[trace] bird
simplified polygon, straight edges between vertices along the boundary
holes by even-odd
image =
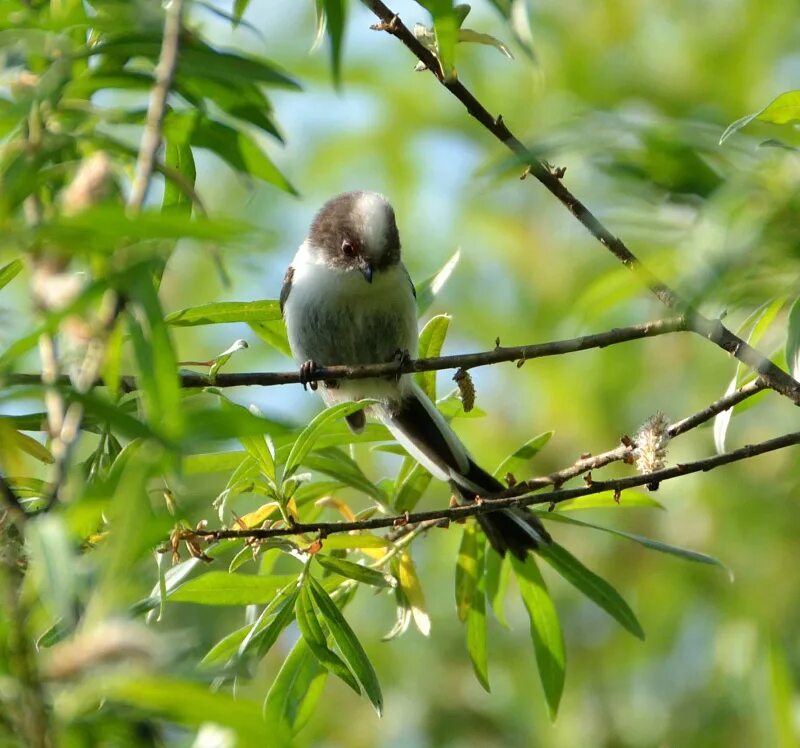
[[[366,190],[342,193],[327,201],[315,215],[308,232],[285,273],[279,301],[293,357],[299,363],[301,382],[317,389],[327,407],[343,402],[373,399],[378,403],[345,416],[349,427],[356,433],[365,428],[367,414],[384,423],[398,443],[435,477],[448,483],[461,504],[500,493],[507,487],[477,464],[454,430],[410,374],[321,382],[312,381],[315,371],[321,366],[378,364],[393,361],[417,350],[418,336],[415,287],[401,258],[401,243],[394,210],[384,195]],[[476,516],[492,547],[503,557],[509,551],[522,560],[529,551],[550,543],[551,538],[534,513],[518,506]]]

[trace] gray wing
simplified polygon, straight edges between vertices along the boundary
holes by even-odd
[[[281,313],[283,316],[285,304],[288,299],[291,290],[294,273],[294,268],[290,265],[287,270],[284,277],[279,300]]]

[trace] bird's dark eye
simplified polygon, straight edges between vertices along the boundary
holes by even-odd
[[[354,257],[356,253],[356,249],[352,243],[349,240],[345,239],[342,244],[342,252],[345,256],[350,258]]]

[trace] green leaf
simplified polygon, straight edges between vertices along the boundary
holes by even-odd
[[[785,351],[787,366],[792,376],[796,379],[800,378],[800,296],[793,304],[790,310],[788,318],[788,327]]]
[[[738,119],[727,127],[720,138],[719,145],[723,144],[729,137],[749,124],[755,119],[775,124],[789,124],[800,122],[800,91],[790,91],[782,93],[761,110]]]
[[[249,575],[231,574],[226,572],[212,571],[192,579],[178,587],[169,594],[169,599],[178,602],[188,602],[206,605],[238,605],[261,604],[270,602],[281,588],[291,583],[295,577],[291,575],[271,575],[267,577]]]
[[[460,259],[460,250],[457,250],[437,273],[425,280],[417,286],[416,291],[417,310],[420,317],[427,311],[450,277],[458,264]]]
[[[339,575],[373,586],[381,588],[391,588],[395,586],[395,582],[393,578],[379,571],[349,561],[325,554],[317,554],[313,557],[323,567]]]
[[[260,435],[254,436],[244,437],[240,440],[246,451],[256,460],[263,475],[272,481],[277,480],[275,458],[275,450],[271,439]]]
[[[315,602],[330,630],[335,641],[345,660],[357,678],[376,711],[380,716],[383,706],[383,700],[378,679],[373,667],[356,636],[334,602],[325,590],[317,581],[310,576],[309,580],[311,592]]]
[[[530,61],[535,62],[536,56],[533,44],[533,38],[531,30],[528,5],[528,0],[488,0],[508,23],[515,40],[523,50]]]
[[[243,79],[271,86],[299,90],[299,84],[269,60],[239,53],[216,49],[187,32],[182,40],[176,75],[179,78],[186,75],[215,80],[234,85]],[[103,41],[86,49],[84,55],[104,55],[115,58],[146,57],[157,61],[161,47],[161,33],[139,32],[120,34],[108,37]]]
[[[246,175],[256,177],[293,195],[299,194],[254,139],[244,131],[211,119],[196,111],[191,112],[171,113],[165,120],[165,132],[167,137],[180,138],[185,131],[192,146],[212,151],[234,169]]]
[[[296,617],[301,634],[312,652],[320,664],[347,684],[356,694],[361,695],[361,689],[353,674],[339,656],[329,648],[326,635],[323,631],[316,614],[307,585],[303,585],[295,608]]]
[[[411,457],[406,457],[403,466],[408,465],[408,469],[403,472],[403,477],[396,489],[393,503],[397,512],[413,511],[419,501],[431,482],[432,476],[428,470]]]
[[[485,555],[485,572],[484,576],[486,596],[490,603],[496,618],[501,625],[508,627],[505,612],[504,603],[510,577],[511,565],[507,555],[501,556],[494,552],[490,552]]]
[[[513,59],[513,55],[509,49],[502,41],[491,35],[475,31],[471,29],[461,28],[458,33],[458,43],[475,43],[493,47],[500,51],[505,57]]]
[[[454,73],[456,47],[460,22],[453,6],[453,0],[427,0],[423,3],[430,12],[433,18],[436,41],[437,52],[446,78],[450,78]]]
[[[189,184],[194,187],[196,179],[196,168],[191,146],[184,142],[176,142],[168,137],[165,147],[165,165],[182,174]],[[188,218],[192,212],[192,201],[172,180],[166,179],[164,187],[164,193],[162,201],[162,211],[174,211]]]
[[[328,672],[313,655],[304,639],[299,639],[282,665],[266,697],[263,710],[264,720],[268,725],[286,733],[294,734],[305,725],[313,713],[321,695],[327,678]]]
[[[555,719],[563,690],[565,676],[566,656],[562,631],[555,607],[533,556],[529,554],[524,561],[510,554],[510,559],[530,621],[530,628],[541,681],[550,713],[551,719]]]
[[[486,691],[491,692],[488,674],[487,632],[485,605],[485,595],[481,584],[469,609],[466,624],[466,632],[467,648],[477,680]]]
[[[183,428],[183,410],[180,406],[181,392],[177,370],[177,362],[170,337],[165,325],[162,311],[153,280],[153,274],[145,267],[140,267],[129,274],[126,284],[128,291],[144,319],[138,319],[133,313],[128,316],[130,334],[139,371],[139,384],[142,390],[146,414],[149,422],[159,424],[159,429],[171,437],[179,436]]]
[[[614,587],[586,567],[563,547],[554,542],[537,549],[537,554],[548,562],[558,573],[615,619],[632,634],[640,639],[644,640],[644,631],[634,613]]]
[[[54,460],[53,456],[49,450],[42,444],[35,439],[12,428],[0,428],[0,434],[9,442],[11,446],[24,452],[45,464],[52,464]],[[10,419],[4,416],[0,416],[0,426],[9,423]]]
[[[530,439],[503,460],[494,471],[493,475],[501,479],[508,473],[517,476],[527,469],[529,461],[534,458],[549,441],[553,435],[555,431],[546,431]]]
[[[345,453],[335,447],[331,447],[308,454],[303,458],[302,463],[307,468],[324,473],[374,498],[381,503],[386,503],[387,498],[382,489],[367,478],[357,463]]]
[[[19,274],[23,268],[23,264],[20,259],[16,259],[11,262],[1,267],[0,268],[0,289],[1,289],[14,279]]]
[[[397,563],[397,577],[400,588],[411,611],[411,615],[418,630],[425,636],[429,636],[431,627],[430,618],[426,610],[424,594],[413,560],[409,551],[405,549],[400,553]]]
[[[647,507],[665,510],[664,505],[645,493],[628,490],[617,499],[612,491],[604,492],[571,499],[556,504],[555,511],[560,512],[567,512],[591,509],[606,508],[617,509],[639,507]]]
[[[794,706],[796,689],[792,681],[791,669],[785,653],[780,645],[772,639],[768,644],[768,657],[767,657],[769,685],[768,699],[772,721],[773,731],[776,741],[773,745],[777,748],[792,748],[797,745],[797,737]]]
[[[468,521],[465,526],[458,554],[455,576],[455,594],[457,615],[460,621],[465,622],[470,607],[476,595],[476,590],[480,580],[480,574],[478,553],[479,549],[478,538],[479,533],[477,523],[473,521]]]
[[[293,620],[296,601],[300,591],[299,586],[295,586],[286,598],[277,607],[274,615],[267,625],[260,629],[254,625],[250,644],[258,659],[264,657],[274,644],[280,634]],[[240,655],[248,649],[248,642],[245,638],[239,650]]]
[[[341,534],[333,535],[324,539],[323,546],[326,550],[345,550],[365,548],[392,548],[392,543],[385,538],[362,531],[356,534]]]
[[[298,436],[292,446],[284,466],[284,478],[291,476],[303,461],[327,426],[336,420],[376,402],[375,400],[362,400],[358,402],[348,402],[339,404],[321,411],[303,430]]]
[[[619,530],[598,525],[554,512],[536,512],[542,519],[591,528],[616,535],[636,542],[649,549],[676,556],[694,562],[717,566],[728,572],[732,581],[733,575],[731,570],[716,558],[696,551],[675,546],[653,539]]]
[[[440,355],[448,331],[450,320],[450,315],[442,314],[434,317],[427,323],[419,334],[418,355],[419,359],[436,357]],[[432,401],[436,402],[436,371],[418,372],[415,376],[417,383]]]
[[[271,321],[265,322],[248,322],[249,326],[258,336],[263,341],[287,357],[292,358],[291,350],[288,342],[288,338],[283,318]]]
[[[104,681],[104,695],[111,701],[124,703],[149,712],[154,712],[176,722],[194,727],[210,722],[231,728],[238,737],[241,745],[273,745],[275,738],[275,726],[265,724],[257,705],[241,697],[234,698],[223,691],[211,692],[206,686],[163,676],[151,676],[139,673],[132,677]]]
[[[252,625],[247,625],[233,631],[225,636],[212,647],[198,664],[197,667],[201,670],[215,668],[221,666],[235,656],[238,650],[240,645],[252,628]]]
[[[235,21],[234,28],[241,22],[242,18],[248,7],[250,0],[234,0],[233,9],[233,16]]]
[[[341,84],[341,61],[344,37],[346,14],[346,0],[322,0],[322,6],[325,17],[323,23],[330,43],[331,65],[334,82],[337,87]]]

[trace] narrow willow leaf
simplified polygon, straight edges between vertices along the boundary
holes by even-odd
[[[278,300],[260,300],[248,302],[216,302],[188,308],[173,312],[167,315],[165,319],[166,323],[173,326],[190,326],[276,320],[282,318]]]
[[[24,452],[39,461],[45,464],[52,464],[54,460],[52,453],[42,444],[35,439],[12,428],[2,429],[3,437],[9,441],[11,446]],[[7,423],[9,420],[4,417],[0,416],[0,421]]]
[[[273,575],[266,577],[211,571],[187,582],[173,590],[169,596],[171,601],[197,603],[205,605],[238,605],[261,604],[270,602],[281,588],[291,583],[294,578],[292,575]]]
[[[400,554],[398,561],[398,582],[411,608],[413,620],[418,630],[425,636],[430,635],[431,623],[426,608],[424,594],[411,555],[407,549]]]
[[[530,61],[535,62],[536,56],[534,48],[528,8],[528,0],[489,0],[491,5],[499,12],[508,23],[515,40],[523,50]]]
[[[494,552],[487,552],[485,556],[485,584],[486,594],[496,618],[501,625],[508,627],[504,604],[510,576],[511,566],[507,555],[502,557]]]
[[[425,5],[430,11],[433,18],[437,52],[446,78],[450,78],[454,74],[456,54],[456,47],[460,22],[453,6],[453,0],[426,0]]]
[[[302,635],[308,646],[321,665],[345,682],[356,694],[361,695],[361,689],[357,680],[342,659],[328,647],[327,637],[318,620],[307,585],[303,585],[300,592],[295,608],[298,626]]]
[[[394,625],[390,631],[381,639],[384,641],[390,641],[404,634],[409,628],[412,618],[412,612],[411,607],[401,587],[398,586],[395,590],[396,610],[396,620]]]
[[[0,289],[1,289],[13,280],[21,271],[23,267],[23,263],[20,259],[16,259],[11,262],[1,267],[0,268]]]
[[[649,549],[676,556],[691,561],[716,566],[728,572],[729,576],[733,581],[733,572],[724,563],[713,557],[700,552],[675,546],[656,540],[639,535],[587,522],[553,512],[536,512],[543,519],[591,528],[613,534],[636,542]]]
[[[592,509],[605,508],[617,509],[639,507],[645,507],[665,510],[665,506],[646,493],[629,490],[616,498],[613,491],[604,492],[571,499],[558,503],[555,508],[555,512],[568,512]]]
[[[419,359],[436,357],[440,355],[449,328],[450,316],[445,313],[434,317],[428,321],[420,333],[417,353]],[[436,371],[419,372],[415,376],[417,383],[432,401],[436,402]]]
[[[376,402],[375,400],[361,400],[363,401],[341,403],[320,412],[300,433],[292,446],[284,466],[284,478],[291,476],[303,461],[306,456],[312,449],[316,441],[329,424],[336,420]]]
[[[411,457],[405,459],[411,467],[401,481],[395,493],[394,505],[397,512],[412,512],[430,484],[432,476],[428,470]]]
[[[417,306],[418,316],[423,315],[433,303],[436,297],[440,292],[454,271],[460,259],[460,251],[458,249],[438,272],[418,285],[416,292]]]
[[[486,691],[490,692],[488,673],[487,634],[485,603],[484,564],[486,541],[482,534],[479,534],[477,546],[476,566],[477,582],[473,588],[466,619],[466,634],[467,648],[476,677],[481,685]]]
[[[796,379],[800,378],[800,298],[799,296],[790,309],[788,320],[788,327],[785,351],[787,366],[792,376]]]
[[[198,664],[200,670],[216,668],[222,666],[236,655],[240,645],[252,628],[252,625],[246,625],[229,633],[215,644],[206,654]]]
[[[390,588],[396,586],[393,578],[376,570],[336,557],[323,554],[317,554],[313,557],[323,567],[339,575],[373,586],[381,588]]]
[[[153,280],[153,268],[140,267],[129,275],[126,286],[144,319],[140,321],[133,315],[129,315],[129,329],[139,371],[139,382],[144,395],[145,409],[149,422],[159,424],[159,429],[171,437],[177,437],[183,430],[183,410],[180,406],[181,392],[177,373],[178,367],[171,340],[164,323],[164,318]]]
[[[322,5],[325,18],[323,23],[325,32],[330,42],[331,66],[335,85],[339,87],[341,80],[341,63],[346,17],[346,0],[322,0]],[[319,18],[317,24],[319,29],[320,23]]]
[[[768,698],[776,741],[774,745],[778,748],[792,748],[797,745],[797,737],[794,706],[796,689],[793,683],[790,666],[785,653],[780,645],[773,640],[768,643],[768,656],[767,661],[768,667],[769,689]]]
[[[465,524],[458,555],[455,576],[455,591],[456,609],[459,620],[465,622],[469,609],[475,597],[482,570],[479,566],[478,549],[478,531],[477,522],[469,521]]]
[[[644,640],[644,631],[634,613],[614,587],[586,567],[563,547],[555,543],[537,548],[537,554],[551,565],[558,573],[615,619],[627,630],[640,639]]]
[[[551,719],[555,719],[563,690],[565,676],[566,656],[562,631],[555,607],[533,556],[529,554],[525,562],[510,554],[511,562],[530,621],[530,628],[541,681],[550,713]]]
[[[501,41],[494,36],[469,29],[461,28],[458,34],[458,41],[461,43],[475,43],[493,47],[500,51],[506,57],[513,60],[513,55],[507,46]]]
[[[283,601],[279,603],[272,618],[261,628],[258,623],[254,625],[250,635],[240,644],[239,655],[243,654],[251,648],[258,659],[264,657],[274,644],[280,634],[293,620],[296,601],[299,594],[299,586],[295,585]]]
[[[234,0],[233,11],[234,24],[234,28],[240,23],[244,14],[249,6],[250,0]]]
[[[183,176],[189,185],[194,187],[196,179],[196,168],[191,146],[187,143],[167,139],[165,147],[165,165],[175,170]],[[162,203],[162,211],[175,211],[182,215],[187,217],[191,216],[193,204],[191,200],[184,191],[177,187],[172,180],[167,179],[165,182]]]
[[[737,120],[727,127],[720,138],[719,145],[721,145],[733,134],[746,126],[756,119],[774,124],[791,124],[800,121],[800,91],[789,91],[781,94],[759,111],[743,117]]]
[[[385,538],[380,536],[370,534],[366,532],[360,532],[356,534],[338,534],[325,538],[323,542],[323,548],[327,550],[344,550],[366,548],[391,548],[393,544]]]
[[[493,475],[501,479],[508,473],[515,475],[528,468],[528,464],[552,438],[554,431],[546,431],[530,439],[503,460],[494,471]]]
[[[725,452],[726,437],[728,428],[733,414],[733,409],[730,408],[719,413],[714,417],[713,426],[713,435],[715,448],[719,455]],[[724,394],[725,397],[732,395],[737,390],[737,385],[738,371],[729,383]]]
[[[276,729],[284,733],[295,734],[306,724],[313,713],[320,698],[328,675],[327,669],[322,666],[310,650],[304,639],[299,639],[282,665],[265,699],[263,710],[264,721],[272,729]]]
[[[277,479],[275,460],[275,450],[271,440],[267,437],[260,435],[256,436],[244,437],[240,440],[245,449],[257,462],[260,470],[267,478],[273,481]]]
[[[322,586],[310,576],[309,581],[312,595],[343,657],[357,678],[376,711],[380,716],[383,706],[383,701],[380,687],[377,676],[371,663],[356,636],[334,602]]]

